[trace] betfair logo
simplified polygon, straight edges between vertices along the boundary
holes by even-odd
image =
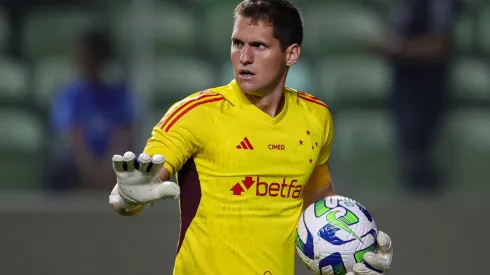
[[[243,192],[245,192],[251,189],[253,190],[255,189],[255,195],[261,197],[267,196],[271,197],[290,198],[297,199],[301,198],[301,194],[303,186],[299,184],[297,180],[293,179],[288,182],[289,179],[283,178],[279,181],[275,182],[268,182],[263,180],[259,177],[255,177],[247,176],[242,181],[235,184],[230,190],[235,196],[241,196]],[[254,186],[255,184],[255,188],[252,188]]]
[[[240,183],[237,183],[229,190],[233,192],[233,195],[240,196],[245,190]],[[250,176],[246,176],[245,179],[241,181],[246,190],[249,190],[255,182]]]

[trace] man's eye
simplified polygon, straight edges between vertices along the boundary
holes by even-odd
[[[264,49],[267,47],[263,44],[259,43],[253,43],[252,46],[258,49]]]

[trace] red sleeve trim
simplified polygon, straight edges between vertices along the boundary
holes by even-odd
[[[166,119],[165,117],[165,121],[161,122],[161,127],[159,128],[163,129],[168,125],[181,110],[196,102],[205,98],[214,98],[219,97],[221,98],[222,96],[218,94],[208,94],[204,95],[200,94],[200,95],[193,99],[191,99],[187,101],[169,114],[168,114]]]
[[[207,103],[219,101],[224,100],[224,97],[221,95],[211,95],[207,96],[204,96],[200,98],[195,100],[190,101],[177,109],[168,120],[168,126],[166,126],[165,132],[168,132],[176,122],[180,120],[183,116],[193,109],[199,106]],[[176,114],[177,114],[179,110],[180,110],[186,107],[179,115],[174,118],[171,118]],[[202,99],[207,97],[211,97],[209,99],[203,100]],[[165,123],[162,127],[162,130],[165,126]]]
[[[327,109],[329,109],[329,108],[326,104],[312,96],[313,97],[309,97],[304,94],[300,93],[298,97],[306,101],[322,106]]]

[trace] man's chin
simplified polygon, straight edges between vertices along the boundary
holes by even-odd
[[[256,91],[260,90],[260,86],[259,88],[258,85],[256,85],[247,81],[236,80],[237,84],[241,91],[246,94],[255,95],[259,93]]]

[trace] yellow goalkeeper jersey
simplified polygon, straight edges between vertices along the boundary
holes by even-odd
[[[285,101],[283,110],[275,117],[271,117],[251,103],[240,90],[234,80],[230,84],[194,94],[173,105],[154,128],[145,148],[145,152],[151,155],[160,154],[166,157],[165,168],[176,174],[181,191],[180,202],[181,229],[173,275],[293,275],[295,258],[295,229],[302,207],[302,193],[315,166],[325,163],[330,155],[330,146],[333,134],[333,125],[330,112],[325,104],[311,95],[289,88],[284,89]]]

